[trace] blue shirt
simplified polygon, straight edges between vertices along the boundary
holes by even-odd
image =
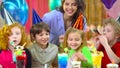
[[[54,10],[50,12],[45,14],[42,19],[42,21],[48,24],[50,28],[50,43],[52,43],[58,45],[59,45],[59,36],[64,34],[65,32],[65,27],[63,17],[63,13],[61,11],[57,10]],[[85,17],[84,20],[85,18],[84,22],[83,26],[84,24],[84,28],[83,28],[84,30],[87,26]]]

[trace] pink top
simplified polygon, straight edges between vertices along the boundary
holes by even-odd
[[[0,54],[0,63],[3,67],[4,68],[16,68],[16,64],[13,62],[12,53],[10,50],[2,50],[2,52]]]

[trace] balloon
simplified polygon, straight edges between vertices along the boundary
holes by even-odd
[[[108,9],[110,9],[112,7],[116,0],[101,0]]]
[[[53,10],[58,7],[61,6],[61,1],[63,0],[49,0],[49,6],[50,10]]]
[[[19,22],[23,25],[25,25],[28,18],[28,4],[27,6],[26,0],[5,0],[3,1],[4,3],[4,7],[10,14],[14,19],[14,20]]]

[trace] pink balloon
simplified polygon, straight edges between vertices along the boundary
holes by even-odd
[[[117,0],[114,4],[110,9],[107,9],[105,6],[105,9],[108,15],[113,18],[116,19],[119,15],[120,17],[120,0]]]

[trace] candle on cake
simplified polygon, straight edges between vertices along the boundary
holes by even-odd
[[[118,68],[119,66],[119,65],[114,63],[114,61],[112,61],[112,63],[107,64],[106,67],[109,68]]]
[[[118,64],[117,64],[109,63],[111,64],[107,64],[107,68],[118,68]]]

